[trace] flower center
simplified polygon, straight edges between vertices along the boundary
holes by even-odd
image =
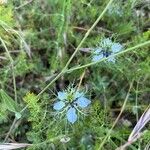
[[[72,92],[68,94],[67,99],[70,103],[73,102],[74,98],[74,92],[73,94]]]
[[[109,57],[107,56],[111,55],[112,52],[110,51],[110,47],[105,47],[103,51],[102,50],[103,56],[104,57]]]

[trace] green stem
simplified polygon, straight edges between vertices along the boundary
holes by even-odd
[[[67,68],[70,63],[76,54],[79,50],[82,45],[85,41],[91,32],[97,24],[101,19],[109,7],[113,1],[114,0],[110,0],[109,2],[103,11],[94,23],[91,27],[87,32],[84,37],[81,41],[80,43],[70,58],[66,64],[67,65],[63,68]]]
[[[117,123],[121,116],[124,110],[128,99],[130,94],[131,89],[133,85],[133,81],[134,82],[133,80],[131,83],[127,94],[122,107],[120,112],[118,116],[114,122],[111,128],[108,132],[104,139],[100,145],[101,146],[97,149],[100,150],[101,150],[107,140],[111,134],[113,129]]]
[[[114,0],[110,0],[109,2],[103,11],[99,16],[92,26],[91,27],[87,32],[84,37],[81,41],[77,48],[76,48],[74,52],[64,67],[60,73],[46,86],[37,96],[38,97],[42,94],[56,81],[61,75],[65,73],[69,65],[76,54],[79,50],[79,49],[85,41],[91,32],[97,24],[101,19],[109,7],[113,1]]]
[[[12,73],[13,81],[14,91],[15,97],[15,101],[17,101],[17,95],[16,82],[15,75],[14,66],[14,62],[7,47],[5,43],[1,37],[0,36],[0,40],[3,46],[4,47],[10,61]]]
[[[123,51],[117,53],[109,56],[110,57],[106,57],[100,60],[101,61],[93,62],[89,63],[81,66],[75,67],[72,68],[67,70],[66,72],[69,73],[76,70],[82,69],[87,67],[92,66],[99,63],[109,59],[109,58],[123,54],[129,51],[136,50],[134,49],[140,48],[149,44],[150,44],[150,40],[148,41],[147,41],[143,43],[137,45],[133,47],[127,49]]]

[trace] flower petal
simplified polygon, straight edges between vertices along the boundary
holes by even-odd
[[[123,47],[121,44],[117,43],[113,43],[111,47],[112,52],[115,53],[119,52]]]
[[[73,124],[77,119],[77,116],[75,108],[72,108],[72,107],[68,109],[67,114],[67,120]]]
[[[81,98],[78,98],[76,102],[78,105],[79,106],[82,108],[84,108],[88,106],[91,102],[90,100],[84,97],[79,97]]]
[[[76,91],[74,97],[74,99],[78,98],[84,95],[84,93],[82,92]]]
[[[97,48],[99,49],[95,49],[93,53],[97,55],[100,54],[101,50],[102,52],[102,48]]]
[[[109,60],[107,61],[115,63],[115,59],[116,61],[115,57],[111,57],[107,59]]]
[[[67,99],[67,93],[65,92],[58,92],[58,98],[59,100],[63,100]]]
[[[101,44],[105,47],[106,46],[107,47],[112,45],[112,41],[108,38],[106,38],[102,40]]]
[[[55,103],[54,104],[53,109],[58,110],[58,111],[62,109],[65,105],[66,104],[62,101],[60,101]]]
[[[94,62],[100,61],[103,57],[103,55],[101,54],[99,55],[94,55],[92,59],[93,63]]]

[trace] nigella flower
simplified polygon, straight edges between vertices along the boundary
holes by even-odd
[[[71,123],[73,124],[73,123],[77,121],[77,111],[81,111],[79,110],[85,108],[92,102],[89,99],[85,98],[84,93],[82,92],[76,91],[74,90],[76,89],[72,88],[66,91],[60,92],[62,91],[58,92],[57,101],[58,102],[54,103],[53,108],[54,109],[59,112],[63,112],[62,111],[66,113],[67,120]]]
[[[105,38],[107,39],[103,39],[100,44],[99,48],[95,49],[94,50],[92,58],[92,61],[95,62],[99,61],[103,58],[107,57],[118,52],[122,50],[123,46],[119,43],[112,42],[109,38]],[[108,61],[115,62],[115,57],[112,57],[108,59]]]

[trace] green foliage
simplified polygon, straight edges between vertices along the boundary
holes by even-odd
[[[27,56],[25,52],[21,52],[15,61],[16,65],[15,66],[15,75],[17,76],[21,76],[25,74],[26,74],[31,71],[34,67],[33,63],[29,62]]]
[[[28,120],[31,124],[32,127],[32,131],[27,132],[27,136],[28,140],[34,142],[34,143],[38,143],[41,142],[42,135],[40,135],[40,131],[42,126],[42,109],[40,103],[38,103],[38,99],[39,100],[35,94],[33,93],[27,93],[25,97],[24,96],[24,101],[25,101],[29,110],[29,115]]]
[[[4,22],[5,23],[9,26],[13,26],[14,21],[13,16],[13,10],[12,12],[13,7],[11,5],[7,6],[1,5],[0,8],[0,21]]]
[[[5,5],[0,5],[0,37],[3,37],[3,39],[7,40],[11,39],[10,38],[8,34],[6,25],[7,26],[12,27],[14,26],[14,21],[15,23],[13,15],[13,6],[11,5],[3,6]]]
[[[33,123],[33,128],[36,128],[37,123],[39,123],[39,120],[37,119],[41,119],[39,117],[40,109],[41,111],[40,104],[38,104],[38,99],[35,94],[31,93],[26,93],[28,94],[24,97],[24,101],[28,104],[27,105],[30,111],[30,114],[29,121]]]
[[[8,121],[8,111],[6,109],[5,105],[2,103],[0,103],[1,104],[0,117],[0,124],[1,124]]]
[[[59,74],[69,59],[84,36],[104,9],[108,2],[104,0],[99,1],[97,0],[38,0],[35,1],[14,0],[3,5],[0,5],[0,37],[4,40],[13,60],[13,69],[11,66],[3,46],[0,42],[0,88],[7,90],[0,90],[0,103],[1,107],[0,112],[0,139],[2,143],[12,124],[14,117],[18,118],[11,131],[7,142],[12,141],[23,143],[31,143],[34,145],[26,149],[31,150],[48,150],[52,149],[65,150],[81,149],[82,150],[98,150],[100,145],[108,133],[121,110],[123,104],[129,89],[129,86],[134,80],[125,109],[122,114],[103,147],[104,150],[114,150],[127,141],[128,137],[137,121],[149,104],[149,95],[150,65],[149,46],[144,46],[121,54],[117,54],[115,62],[104,61],[87,67],[62,74],[57,80],[53,80],[56,75]],[[91,32],[82,45],[67,69],[70,68],[91,63],[92,50],[98,48],[102,38],[112,38],[113,41],[118,42],[126,49],[147,41],[150,39],[149,20],[148,13],[150,9],[147,1],[137,0],[131,0],[127,1],[121,0],[114,0],[102,18]],[[53,108],[53,104],[57,101],[56,94],[59,91],[63,91],[70,84],[87,92],[87,97],[92,101],[91,106],[85,110],[87,115],[79,115],[78,121],[74,124],[68,124],[63,113],[59,116]],[[144,133],[137,142],[134,143],[127,149],[132,150],[144,149],[150,139],[149,132],[150,127],[146,125],[147,132]],[[30,58],[23,47],[23,41],[26,42],[31,51]],[[16,87],[18,102],[13,100],[14,94],[14,83]],[[51,82],[53,84],[39,96],[38,94]],[[12,75],[12,69],[14,70],[15,81]],[[21,37],[17,36],[20,32]]]
[[[21,116],[20,112],[19,114],[20,108],[20,107],[9,95],[8,96],[6,92],[5,94],[5,91],[1,89],[0,92],[0,101],[2,108],[0,112],[0,120],[1,120],[0,122],[5,121],[6,121],[8,113],[7,111],[9,111],[15,113],[16,118],[18,118],[18,120]]]
[[[16,77],[20,76],[24,76],[30,72],[35,68],[35,66],[31,60],[28,60],[27,54],[25,52],[21,51],[18,56],[14,58],[14,69],[13,67],[15,74]],[[8,82],[9,82],[9,80],[12,74],[11,72],[12,70],[11,71],[9,64],[10,66],[9,62],[3,61],[4,65],[5,64],[0,70],[1,70],[0,73],[0,77],[2,80],[1,79],[0,83],[2,87]]]
[[[3,107],[5,107],[10,111],[15,113],[19,111],[19,107],[15,101],[1,89],[0,92],[2,102],[5,106]]]
[[[145,144],[148,144],[150,140],[150,131],[146,130],[144,133],[143,139],[142,139]]]

